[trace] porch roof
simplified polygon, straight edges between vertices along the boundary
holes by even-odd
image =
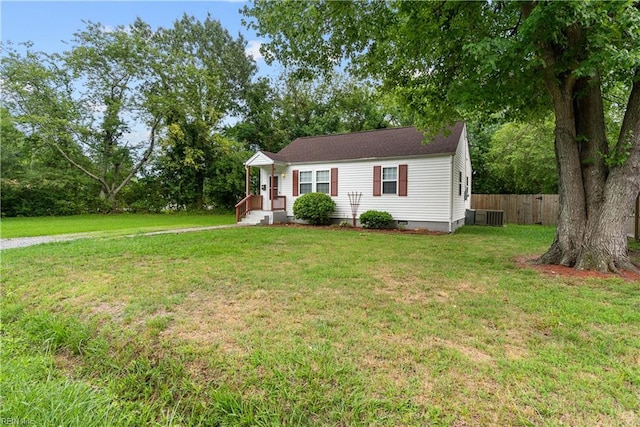
[[[282,164],[286,163],[283,157],[277,153],[273,153],[266,151],[258,151],[250,158],[245,162],[245,166],[263,166],[275,164]]]

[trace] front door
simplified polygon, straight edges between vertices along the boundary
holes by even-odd
[[[278,197],[278,176],[270,176],[270,184],[269,199],[271,200]]]

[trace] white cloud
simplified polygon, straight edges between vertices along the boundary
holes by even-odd
[[[258,61],[264,58],[260,51],[260,47],[262,46],[262,42],[258,40],[251,40],[250,42],[249,40],[245,49],[245,53],[249,56],[252,56],[255,61]]]

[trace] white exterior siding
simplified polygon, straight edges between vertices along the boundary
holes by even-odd
[[[465,219],[466,209],[470,209],[471,191],[471,169],[470,156],[468,150],[468,146],[466,130],[466,125],[461,134],[454,158],[453,164],[452,183],[451,195],[452,197],[452,214],[451,221],[453,225],[452,231],[457,228],[455,223],[458,222],[458,226],[463,224]],[[459,179],[461,173],[462,179],[461,195],[460,193]],[[465,201],[465,193],[467,190],[467,181],[468,183],[468,197]]]
[[[358,214],[372,209],[387,211],[398,221],[427,221],[448,222],[450,209],[449,197],[451,160],[450,156],[423,158],[372,160],[345,162],[293,165],[286,168],[284,180],[281,175],[283,169],[276,168],[276,174],[280,174],[280,182],[279,194],[287,197],[287,214],[293,217],[293,202],[298,198],[293,196],[292,180],[293,170],[312,171],[314,176],[316,171],[338,168],[338,196],[332,197],[337,206],[333,218],[351,218],[351,208],[348,196],[350,192],[362,192]],[[383,194],[379,196],[373,196],[373,166],[390,167],[397,167],[401,164],[407,164],[407,197],[394,194]],[[263,169],[261,179],[264,184],[269,181],[269,171]],[[262,193],[268,200],[268,191]]]

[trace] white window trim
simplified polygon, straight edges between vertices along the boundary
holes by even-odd
[[[316,181],[314,187],[315,185],[316,192],[320,192],[326,194],[330,194],[331,190],[331,170],[329,169],[323,169],[321,170],[316,170],[314,176]],[[318,180],[318,174],[322,172],[326,172],[327,174],[327,179],[326,181],[322,181]],[[327,186],[327,190],[326,192],[318,190],[318,184],[326,184]]]
[[[383,166],[381,170],[381,195],[397,195],[398,193],[398,187],[399,183],[398,176],[398,166]],[[385,172],[384,174],[385,169],[395,169],[395,179],[386,179],[384,178],[385,174]],[[392,192],[385,192],[385,182],[395,182],[395,192],[391,193]]]
[[[308,170],[299,170],[298,175],[298,190],[299,196],[310,192],[319,192],[330,195],[331,191],[331,169],[310,169]],[[327,175],[327,181],[318,181],[318,173],[325,172]],[[311,184],[311,188],[310,191],[304,192],[302,190],[302,184]],[[318,191],[318,184],[327,184],[327,191]],[[303,181],[303,177],[306,173],[310,175],[310,180]]]
[[[313,192],[313,186],[314,188],[313,180],[314,176],[313,171],[306,170],[304,171],[300,170],[298,174],[298,189],[299,195],[302,195],[308,193]],[[309,185],[310,183],[310,191],[303,191],[302,189],[302,185],[304,184]],[[305,174],[309,174],[311,179],[307,181],[303,181],[303,175]]]

